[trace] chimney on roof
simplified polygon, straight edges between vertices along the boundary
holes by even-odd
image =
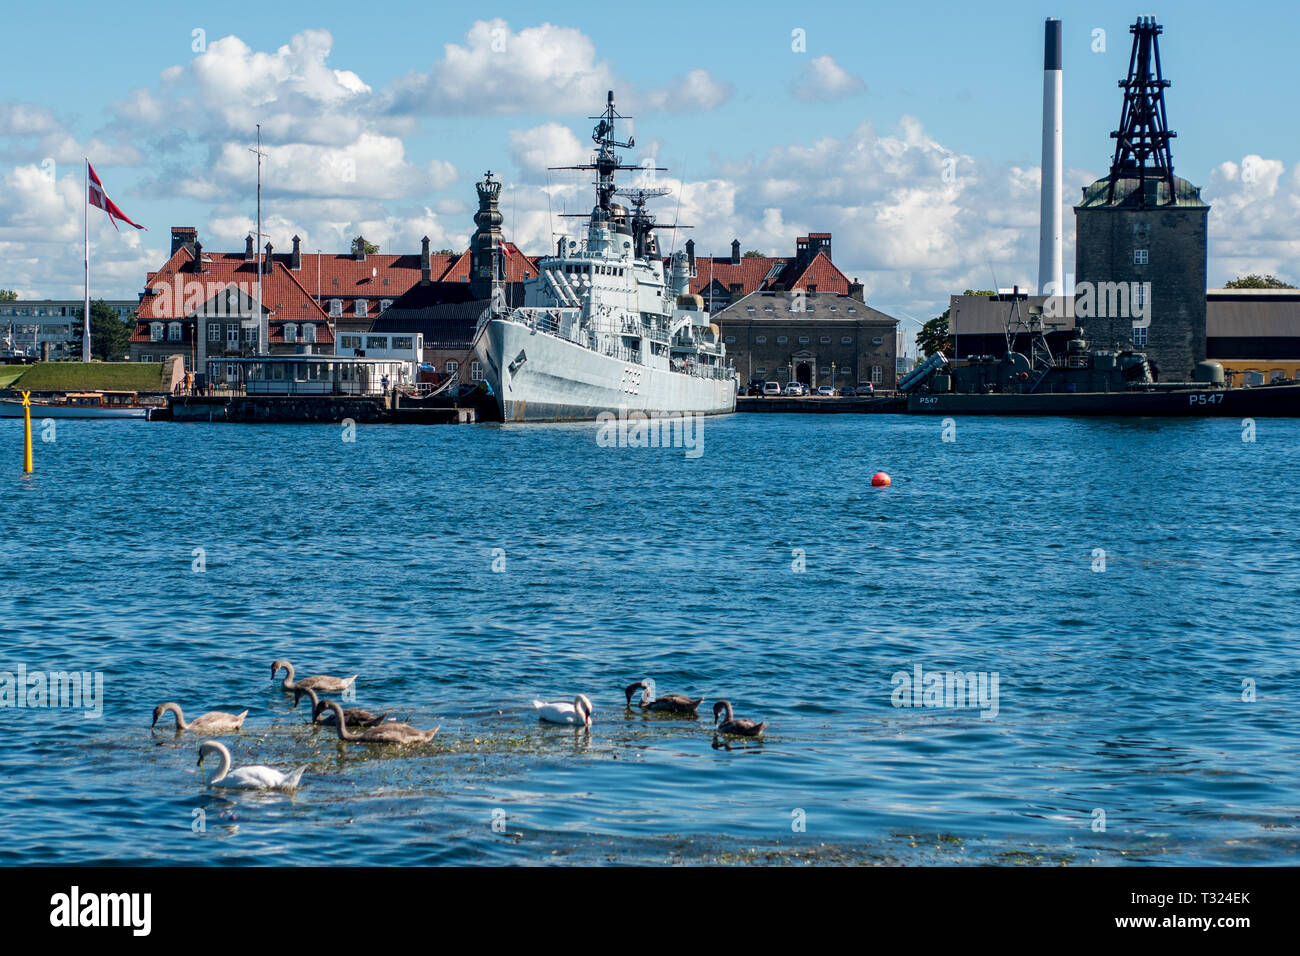
[[[733,239],[731,255],[731,262],[734,266],[740,264],[741,258],[740,247],[740,243],[738,239]]]
[[[689,276],[696,276],[695,244],[694,240],[687,240],[685,244],[685,249],[687,254],[689,271]]]
[[[273,245],[269,240],[265,247],[265,252],[263,264],[263,270],[265,274],[269,274],[272,270],[273,266]]]
[[[422,238],[420,262],[421,266],[421,275],[420,284],[426,286],[431,283],[431,263],[430,240],[427,235]]]
[[[246,246],[244,254],[244,260],[247,262],[251,262],[256,260],[256,252],[254,246],[254,239],[251,233],[246,238]]]
[[[808,255],[809,260],[815,257],[819,252],[824,253],[828,259],[832,259],[831,238],[831,233],[821,234],[810,234],[808,240],[809,244]]]
[[[295,234],[292,238],[292,244],[290,268],[298,271],[301,267],[301,260],[300,237]]]
[[[194,255],[193,272],[200,273],[204,272],[203,259],[203,252],[202,245],[195,237],[192,242],[192,247]]]
[[[197,238],[197,229],[194,227],[172,227],[171,233],[172,237],[170,255],[174,255],[181,247],[195,242]]]
[[[848,295],[860,302],[865,302],[864,295],[865,297],[864,285],[855,276],[849,286],[849,290]]]

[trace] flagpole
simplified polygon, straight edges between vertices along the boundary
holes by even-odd
[[[89,193],[88,188],[89,165],[88,158],[83,157],[84,164],[83,175],[84,188],[83,193],[84,287],[83,334],[82,361],[88,363],[91,359],[90,303],[89,294],[89,257],[88,224]]]

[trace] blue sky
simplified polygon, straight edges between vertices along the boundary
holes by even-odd
[[[551,244],[544,166],[569,161],[585,147],[604,83],[636,114],[637,141],[666,166],[701,251],[723,251],[734,234],[748,247],[788,254],[799,231],[833,231],[840,268],[863,276],[874,305],[930,315],[968,284],[1030,282],[1036,273],[1042,22],[1049,15],[1065,22],[1066,201],[1108,166],[1134,17],[1153,12],[1165,26],[1162,44],[1176,172],[1204,188],[1212,213],[1211,284],[1243,271],[1274,271],[1296,280],[1297,194],[1291,46],[1300,12],[1282,4],[1181,3],[1163,12],[1113,2],[952,4],[921,1],[902,4],[677,3],[603,6],[597,17],[574,5],[331,4],[132,5],[110,11],[101,4],[15,5],[7,12],[7,54],[0,63],[0,286],[54,298],[79,291],[79,156],[87,147],[114,200],[151,231],[134,237],[94,228],[97,294],[132,296],[164,256],[171,224],[197,225],[210,247],[239,247],[253,212],[253,189],[238,156],[260,118],[277,129],[268,133],[267,231],[281,250],[295,231],[313,248],[339,248],[358,230],[393,251],[414,251],[421,233],[457,248],[469,234],[474,179],[490,166],[509,182],[505,226],[532,252]],[[449,43],[478,64],[491,89],[454,88],[463,72],[443,49]],[[551,208],[589,203],[585,189],[551,178]],[[356,180],[316,188],[315,171],[335,172],[348,162]],[[52,169],[55,187],[44,196],[31,171]],[[940,183],[937,174],[948,157],[956,161],[957,183]],[[505,49],[489,53],[481,43],[496,25]],[[195,29],[202,29],[208,50],[193,52]],[[806,36],[806,51],[791,50],[796,29]]]

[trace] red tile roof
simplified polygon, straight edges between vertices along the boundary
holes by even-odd
[[[740,284],[742,293],[746,294],[765,289],[770,290],[779,285],[788,290],[805,288],[810,284],[816,285],[819,291],[848,294],[850,282],[823,252],[819,253],[800,269],[796,257],[742,257],[739,263],[732,263],[730,258],[696,257],[696,275],[691,280],[690,287],[691,293],[706,294],[711,281],[721,283],[723,288],[729,290],[732,284]],[[779,267],[777,274],[769,279],[773,269]]]
[[[197,307],[233,284],[251,298],[257,297],[257,263],[245,260],[243,253],[203,253],[203,273],[193,271],[194,255],[193,248],[187,245],[177,250],[160,270],[150,274],[148,289],[157,290],[157,294],[145,294],[137,310],[137,323],[131,338],[132,342],[149,342],[149,322],[166,321],[186,321]],[[317,341],[325,345],[333,342],[327,314],[280,257],[275,255],[271,270],[262,276],[262,300],[270,313],[270,342],[283,341],[279,327],[285,321],[318,323]]]
[[[506,282],[520,282],[527,278],[535,278],[538,274],[536,262],[539,257],[529,257],[512,242],[507,242],[502,244],[506,250]],[[434,281],[447,281],[468,282],[470,275],[470,252],[467,251],[456,258],[441,276],[435,273]]]

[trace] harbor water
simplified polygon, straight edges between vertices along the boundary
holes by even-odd
[[[904,416],[736,415],[705,421],[696,449],[609,446],[594,424],[459,427],[271,426],[65,421],[36,441],[34,474],[21,473],[21,421],[1,421],[0,674],[16,675],[0,710],[0,864],[418,864],[530,863],[1283,864],[1300,850],[1300,670],[1296,639],[1300,505],[1287,470],[1300,440],[1300,420],[1261,420],[1252,435],[1232,420],[917,419]],[[307,674],[358,675],[355,705],[440,731],[433,744],[399,750],[340,743],[270,678],[276,657]],[[196,768],[199,738],[149,723],[155,704],[178,701],[189,719],[209,710],[249,711],[242,734],[223,737],[238,765],[309,768],[292,796],[207,789],[212,760]],[[623,687],[638,679],[707,699],[698,722],[625,710]],[[30,687],[54,670],[103,676],[97,706],[15,696],[19,669]],[[530,703],[586,693],[595,705],[590,733],[539,724]],[[762,741],[714,737],[710,706],[717,698],[770,725]],[[953,672],[978,676],[979,701],[926,694]],[[888,471],[892,487],[872,488],[874,472]]]

